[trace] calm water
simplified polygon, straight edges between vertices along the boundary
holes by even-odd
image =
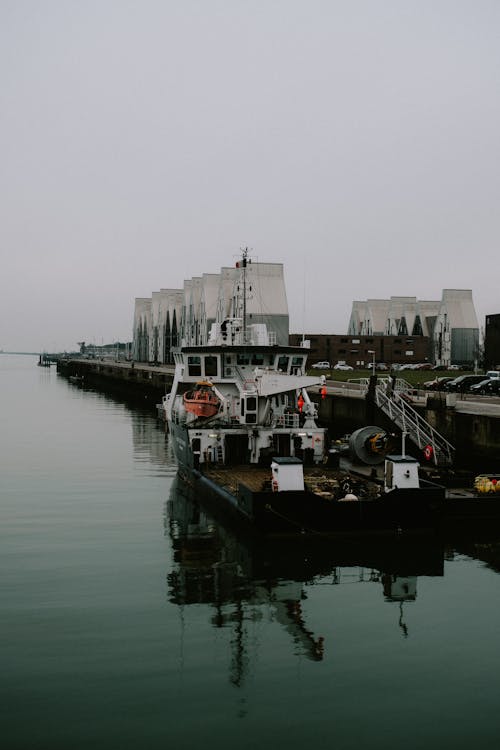
[[[423,543],[410,553],[408,546],[361,548],[258,548],[210,519],[175,481],[176,468],[165,437],[153,414],[70,384],[52,369],[38,368],[35,357],[0,355],[0,476],[1,676],[2,746],[6,748],[254,748],[258,746],[284,748],[497,748],[500,740],[500,546],[495,539]]]

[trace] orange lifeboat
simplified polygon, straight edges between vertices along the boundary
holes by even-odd
[[[186,411],[194,414],[198,417],[210,417],[215,415],[219,409],[219,400],[208,385],[202,384],[198,384],[197,388],[184,394],[183,399]]]

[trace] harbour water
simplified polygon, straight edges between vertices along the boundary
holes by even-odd
[[[176,468],[165,433],[150,408],[134,406],[66,381],[51,368],[38,368],[36,357],[1,354],[0,359],[0,479],[1,675],[2,745],[9,750],[73,748],[246,748],[418,748],[496,748],[500,740],[500,535],[493,531],[481,538],[423,539],[413,548],[402,538],[389,548],[383,543],[360,547],[332,543],[323,548],[297,544],[284,548],[261,547],[212,519],[176,480]]]

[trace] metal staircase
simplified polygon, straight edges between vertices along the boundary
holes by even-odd
[[[423,450],[428,460],[438,466],[448,466],[453,463],[454,447],[423,418],[405,399],[404,390],[394,390],[389,394],[384,384],[375,386],[374,393],[374,399],[376,404],[396,426],[406,433],[408,437],[419,449]]]

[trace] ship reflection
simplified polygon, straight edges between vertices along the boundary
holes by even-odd
[[[403,621],[403,602],[416,600],[418,575],[443,576],[444,549],[437,539],[411,540],[398,537],[370,542],[350,539],[339,541],[319,539],[270,540],[256,537],[237,527],[228,525],[227,519],[215,519],[178,476],[172,487],[166,510],[165,525],[174,552],[174,568],[168,575],[169,598],[171,602],[181,606],[204,603],[213,606],[212,625],[217,628],[232,627],[231,682],[239,686],[245,672],[247,655],[244,643],[245,622],[258,620],[263,617],[261,604],[270,607],[274,618],[290,636],[295,654],[318,662],[324,658],[326,645],[323,636],[309,628],[304,610],[308,587],[316,585],[339,586],[356,582],[380,585],[383,601],[399,604],[399,626],[406,637],[409,631]]]

